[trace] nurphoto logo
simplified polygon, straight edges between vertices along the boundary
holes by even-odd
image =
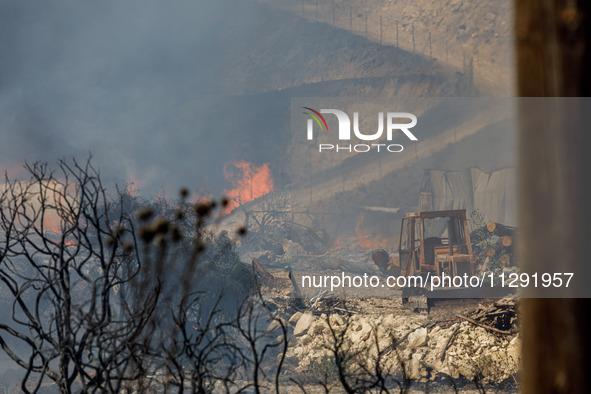
[[[307,140],[313,141],[315,124],[323,132],[329,133],[328,125],[323,114],[331,114],[335,116],[338,122],[338,140],[336,144],[324,143],[318,144],[319,152],[329,151],[338,152],[344,151],[362,153],[374,150],[378,152],[382,151],[393,152],[402,152],[404,148],[401,144],[393,143],[376,143],[344,144],[341,142],[351,141],[352,130],[355,137],[362,141],[379,141],[382,137],[385,129],[387,142],[391,142],[396,131],[402,131],[410,141],[418,141],[417,137],[409,130],[417,125],[417,118],[414,114],[405,112],[387,112],[384,116],[384,112],[378,112],[378,128],[376,132],[372,134],[366,134],[361,132],[359,128],[359,112],[353,112],[353,127],[351,128],[351,121],[349,116],[343,111],[336,109],[321,109],[318,111],[310,107],[301,107],[307,111],[302,112],[309,117],[307,120]]]

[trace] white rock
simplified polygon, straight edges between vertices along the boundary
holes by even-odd
[[[311,312],[307,312],[303,314],[302,314],[300,318],[298,320],[294,330],[294,336],[296,336],[303,335],[308,329],[313,321],[314,317]]]
[[[516,336],[517,337],[513,338],[507,347],[506,351],[507,353],[507,357],[515,363],[519,363],[519,362],[521,358],[521,340]]]
[[[334,327],[332,328],[336,328],[336,326],[343,326],[345,323],[343,319],[340,315],[336,314],[332,314],[334,315],[330,315],[329,319],[329,323]],[[324,317],[323,322],[326,322],[326,318],[325,319]]]
[[[290,317],[289,322],[290,323],[296,324],[298,320],[299,320],[302,315],[302,312],[299,312],[299,311],[295,313]]]
[[[519,336],[515,336],[510,342],[509,345],[514,346],[518,346],[520,345],[520,341]]]
[[[421,355],[417,354],[413,354],[408,364],[407,371],[408,374],[410,379],[417,379],[420,377],[421,359]]]
[[[358,344],[367,340],[370,336],[372,332],[372,327],[369,323],[365,322],[361,322],[361,329],[357,331],[352,333],[350,337],[352,342],[356,344]]]
[[[395,326],[396,324],[395,318],[394,315],[390,314],[391,315],[386,315],[383,319],[381,323],[381,326],[385,328],[391,328]]]
[[[313,334],[315,335],[322,334],[326,327],[324,323],[321,321],[317,321],[310,325],[310,326],[308,330],[308,334]]]
[[[412,349],[418,348],[419,347],[426,346],[428,337],[426,328],[419,328],[411,333],[408,337],[408,346]]]
[[[310,335],[306,335],[308,334],[301,336],[300,341],[301,345],[305,346],[309,344],[313,341],[313,337]]]

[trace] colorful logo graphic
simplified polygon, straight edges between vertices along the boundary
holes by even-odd
[[[319,152],[329,150],[355,152],[359,153],[374,150],[378,152],[385,150],[389,152],[400,152],[404,149],[402,145],[397,143],[393,144],[389,142],[393,141],[395,132],[402,132],[410,141],[418,141],[417,137],[409,130],[417,125],[417,118],[414,114],[406,112],[377,112],[378,124],[377,131],[370,133],[365,133],[360,130],[359,123],[359,112],[353,112],[353,121],[345,111],[334,109],[321,109],[318,111],[310,107],[301,107],[310,112],[302,112],[309,117],[307,120],[307,140],[311,141],[314,140],[314,121],[322,132],[325,128],[328,132],[328,126],[326,121],[322,114],[331,114],[335,116],[338,123],[338,130],[336,136],[328,137],[329,141],[326,140],[327,136],[320,137],[320,140],[332,143],[319,143]],[[344,142],[351,141],[352,138],[361,141],[367,141],[368,143],[341,145],[335,144],[334,142]]]
[[[326,122],[323,116],[317,111],[309,107],[301,107],[303,108],[312,112],[313,112],[313,114],[308,112],[302,112],[307,115],[308,115],[314,119],[320,127],[322,131],[323,129],[321,122],[320,124],[320,119],[321,119],[325,126],[327,131],[328,131],[328,127]]]

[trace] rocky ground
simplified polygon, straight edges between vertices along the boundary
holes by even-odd
[[[275,279],[272,286],[266,287],[265,297],[277,317],[287,322],[289,346],[286,355],[284,373],[311,388],[320,381],[339,388],[338,362],[349,375],[369,379],[379,373],[394,384],[408,384],[416,390],[453,391],[454,384],[462,391],[482,388],[491,390],[517,391],[521,342],[516,319],[516,301],[512,299],[480,300],[481,304],[459,313],[456,309],[450,317],[436,310],[429,313],[415,313],[403,307],[401,300],[396,298],[334,299],[308,299],[302,308],[294,307],[290,282],[284,270],[276,270],[271,272]],[[278,329],[275,324],[269,330]]]

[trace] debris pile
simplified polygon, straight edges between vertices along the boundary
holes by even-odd
[[[473,231],[470,236],[473,247],[474,253],[481,264],[481,272],[490,269],[511,267],[516,265],[515,254],[515,242],[517,234],[516,228],[493,222],[488,222],[487,224]]]
[[[476,309],[472,311],[466,316],[460,316],[464,319],[476,325],[483,327],[489,331],[501,334],[513,334],[518,331],[517,324],[517,303],[515,299],[511,298],[505,298],[486,305],[481,305]]]
[[[511,382],[515,380],[519,370],[521,339],[512,330],[515,323],[515,303],[510,300],[502,300],[489,305],[483,306],[469,313],[446,328],[428,320],[427,316],[384,314],[377,315],[351,314],[345,315],[336,310],[332,313],[323,313],[319,315],[313,311],[297,312],[287,318],[290,336],[286,362],[295,371],[303,375],[309,375],[326,368],[330,360],[334,364],[335,346],[340,346],[339,351],[353,355],[358,354],[364,356],[348,358],[347,370],[353,372],[381,370],[390,375],[402,377],[409,380],[422,382],[455,379],[490,383]]]

